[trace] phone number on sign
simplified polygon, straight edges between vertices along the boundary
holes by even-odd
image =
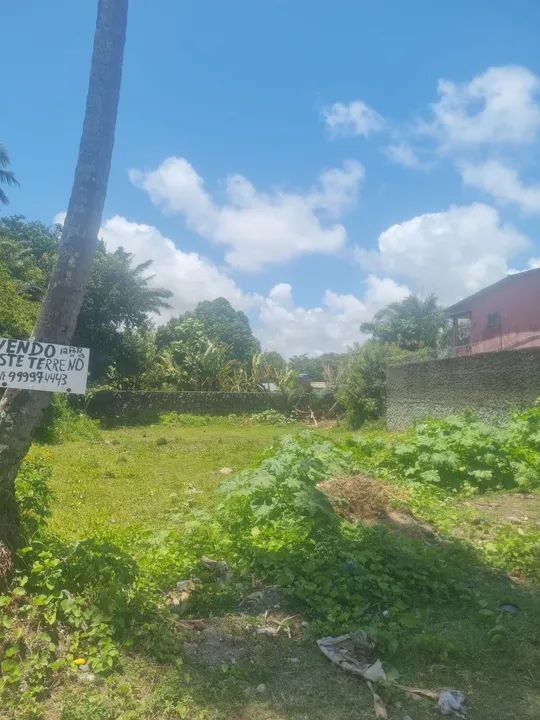
[[[14,371],[8,372],[2,371],[0,374],[0,383],[5,386],[9,383],[17,382],[24,383],[49,384],[54,384],[58,387],[62,387],[67,385],[67,374],[63,373],[46,372],[38,371]]]

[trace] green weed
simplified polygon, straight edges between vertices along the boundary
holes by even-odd
[[[92,419],[80,410],[76,410],[70,406],[67,398],[61,394],[56,394],[44,412],[42,420],[35,434],[35,440],[41,443],[56,444],[64,442],[79,440],[90,442],[98,442],[101,438],[101,433],[99,427],[99,420]]]
[[[464,688],[479,719],[517,707],[522,717],[535,718],[529,674],[538,661],[533,595],[515,587],[488,566],[533,577],[539,533],[528,527],[489,523],[476,508],[462,504],[472,493],[466,482],[455,488],[442,483],[399,477],[390,461],[392,440],[376,436],[339,443],[312,433],[284,437],[261,456],[261,449],[287,427],[238,424],[222,419],[196,427],[170,424],[103,432],[99,443],[78,441],[32,451],[19,474],[17,489],[26,540],[10,590],[0,597],[0,698],[6,719],[87,718],[197,718],[274,715],[301,718],[371,717],[369,698],[361,696],[367,712],[358,711],[358,695],[364,691],[354,678],[328,671],[327,663],[311,648],[314,635],[368,628],[377,634],[377,646],[388,669],[392,657],[408,683]],[[267,642],[258,662],[201,673],[183,664],[181,622],[167,599],[179,581],[192,577],[195,586],[180,620],[211,618],[235,611],[241,598],[263,583],[280,585],[291,613],[300,613],[308,624],[302,640]],[[318,485],[321,481],[367,468],[404,485],[412,513],[435,526],[443,539],[414,539],[383,525],[348,524],[337,517]],[[518,418],[512,429],[519,452],[513,459],[526,470],[536,462],[535,415]],[[501,691],[493,704],[488,691],[505,670],[522,699]],[[203,556],[226,560],[230,571],[225,581],[206,567]],[[90,687],[76,682],[81,673],[75,661],[84,660],[98,679]],[[215,497],[222,467],[246,468],[226,480]],[[268,697],[252,700],[249,694],[261,681],[269,685]],[[517,616],[505,615],[498,606],[511,600],[521,608]],[[430,709],[417,708],[413,716],[425,719]],[[51,506],[55,511],[54,523],[48,525]],[[300,658],[299,667],[288,662],[291,657]],[[49,492],[51,475],[56,497]]]

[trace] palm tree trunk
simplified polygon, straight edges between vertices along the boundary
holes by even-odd
[[[36,339],[56,343],[69,343],[73,334],[94,258],[105,199],[112,155],[120,87],[127,20],[128,0],[99,0],[85,116],[72,190],[62,234],[59,255],[33,334]],[[20,542],[19,516],[15,496],[15,480],[21,461],[28,450],[32,433],[50,399],[50,393],[22,390],[7,390],[0,402],[0,576],[10,563],[12,553]]]

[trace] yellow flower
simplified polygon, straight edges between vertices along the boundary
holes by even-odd
[[[86,659],[81,657],[78,658],[74,660],[74,662],[77,665],[82,665],[86,664]]]

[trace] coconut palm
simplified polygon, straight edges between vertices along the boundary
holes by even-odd
[[[9,170],[10,160],[7,152],[4,146],[0,142],[0,184],[14,186],[18,186],[19,184],[13,172]],[[0,186],[0,204],[7,204],[9,201],[7,196]]]
[[[127,20],[128,0],[98,0],[97,17],[85,115],[71,195],[63,228],[59,256],[48,287],[33,334],[36,339],[63,344],[69,343],[73,335],[96,251],[111,162],[120,87]],[[5,392],[0,402],[0,578],[8,572],[12,552],[21,541],[19,512],[15,496],[15,478],[22,459],[29,448],[33,431],[51,397],[45,392],[10,389]]]

